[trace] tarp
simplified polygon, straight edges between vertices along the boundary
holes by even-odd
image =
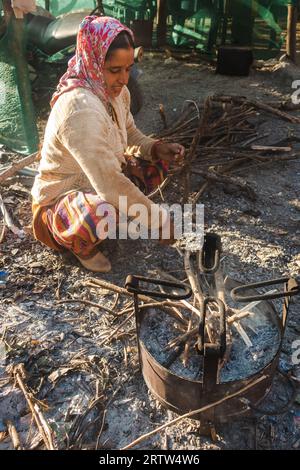
[[[38,145],[38,135],[34,110],[31,98],[31,91],[27,63],[25,57],[25,42],[23,39],[23,30],[19,21],[12,21],[9,26],[5,34],[0,40],[0,142],[13,150],[23,154],[29,154],[37,151]]]

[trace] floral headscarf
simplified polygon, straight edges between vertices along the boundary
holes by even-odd
[[[66,92],[78,87],[82,87],[90,90],[101,99],[108,109],[109,107],[109,98],[103,75],[105,59],[108,49],[116,37],[123,31],[127,31],[134,40],[132,31],[122,24],[116,19],[109,17],[86,16],[80,25],[77,37],[77,45],[75,55],[69,60],[67,72],[61,77],[56,91],[53,95],[50,104],[52,108],[59,96]]]

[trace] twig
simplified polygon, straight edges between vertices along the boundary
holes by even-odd
[[[254,301],[244,307],[240,310],[238,311],[227,319],[227,323],[230,324],[240,320],[254,313],[254,312],[250,310],[252,309],[258,305],[263,301],[261,300],[257,300],[259,301]],[[275,289],[268,292],[270,294],[276,293],[278,291]]]
[[[192,339],[193,336],[199,334],[199,326],[198,326],[188,331],[182,335],[179,336],[175,338],[170,342],[168,344],[164,351],[166,351],[173,348],[173,347],[178,346],[182,343]]]
[[[60,293],[61,287],[62,285],[65,279],[66,278],[61,277],[58,281],[57,287],[55,291],[55,299],[59,301],[61,297],[61,291]]]
[[[80,303],[98,308],[103,310],[115,316],[118,315],[113,311],[114,310],[107,307],[100,305],[96,303],[92,302],[82,299],[64,299],[66,300],[61,300],[56,302],[57,305],[60,305],[68,303]]]
[[[200,315],[199,310],[197,309],[191,304],[188,301],[184,300],[180,300],[180,301],[176,303],[178,304],[185,307],[193,312],[198,316]],[[163,278],[170,280],[170,281],[179,282],[179,280],[175,277],[168,273],[158,268],[157,267],[155,271]],[[199,292],[201,295],[201,290],[199,285]],[[184,284],[182,280],[181,282]],[[174,305],[173,301],[172,304]]]
[[[3,225],[0,235],[0,244],[3,242],[5,234],[6,228],[6,226],[4,222]]]
[[[184,258],[184,263],[187,276],[189,281],[197,303],[199,307],[203,304],[204,298],[198,278],[193,272],[190,261],[191,251],[186,251]],[[193,306],[183,299],[181,302],[186,306],[200,317],[200,312]],[[210,342],[212,342],[212,331],[207,321],[205,327],[207,334],[209,338]]]
[[[147,196],[150,200],[151,199],[159,193],[160,195],[162,191],[162,190],[166,188],[166,186],[170,183],[171,179],[170,176],[167,176],[165,180],[153,191]]]
[[[219,405],[226,401],[242,394],[251,388],[269,377],[264,375],[263,375],[246,386],[235,392],[231,394],[226,396],[219,400],[196,410],[191,411],[170,421],[150,432],[141,436],[126,446],[119,450],[126,450],[130,449],[138,444],[168,427],[172,426],[185,419],[201,413]]]
[[[191,253],[190,251],[186,250],[185,254],[184,255],[184,265],[187,276],[197,303],[200,307],[203,302],[203,294],[199,283],[198,280],[194,274],[192,270],[190,261]]]
[[[265,137],[267,137],[271,134],[268,133],[267,133],[260,135],[256,135],[252,137],[241,143],[239,143],[239,146],[244,147],[245,147],[258,140],[260,140]]]
[[[241,325],[240,323],[234,322],[233,325],[236,329],[247,346],[248,347],[252,347],[253,345],[249,337]]]
[[[162,190],[160,186],[157,187],[158,190],[162,201],[165,202],[165,200]]]
[[[237,187],[242,191],[246,193],[251,200],[256,200],[256,195],[252,188],[245,182],[242,182],[236,181],[236,179],[232,177],[225,175],[218,174],[212,171],[208,172],[203,171],[194,169],[193,168],[192,172],[201,176],[206,179],[210,181],[221,183],[227,185],[229,184]]]
[[[99,343],[99,347],[101,347],[111,340],[115,335],[125,324],[129,322],[130,319],[134,316],[135,312],[133,312],[116,328],[115,329],[112,333],[101,342]]]
[[[120,294],[121,295],[125,295],[131,297],[135,296],[134,295],[126,290],[126,289],[110,283],[106,281],[100,280],[95,278],[91,278],[83,284],[86,286],[88,286],[96,288],[102,287],[108,290],[111,290]],[[139,294],[139,300],[148,303],[156,303],[155,299],[152,298],[148,296],[141,294]],[[166,305],[166,303],[162,302],[160,304],[160,308],[171,314],[170,311],[174,306],[174,303],[170,306]],[[126,312],[124,311],[123,310],[122,314]]]
[[[196,204],[199,200],[200,198],[209,186],[209,182],[205,181],[199,190],[193,198],[192,203],[192,204]]]
[[[113,284],[106,281],[94,278],[89,278],[84,284],[85,286],[94,287],[101,287],[101,288],[115,292],[119,294],[131,297],[133,296],[133,294],[129,293],[126,289]]]
[[[183,363],[185,367],[187,366],[189,353],[190,345],[190,341],[187,341],[184,348],[183,359]],[[188,334],[191,330],[192,324],[192,320],[190,319],[187,330],[187,332]]]
[[[253,100],[249,100],[244,97],[234,96],[222,96],[216,95],[211,98],[213,101],[230,102],[241,104],[246,104],[253,107],[267,112],[275,115],[287,121],[294,123],[300,123],[300,118],[291,115],[285,112],[279,110],[265,103]]]
[[[139,309],[145,309],[157,307],[161,308],[164,307],[170,307],[170,309],[168,309],[167,313],[182,324],[188,325],[188,322],[181,313],[178,309],[177,306],[182,307],[181,303],[174,303],[170,301],[160,301],[162,302],[157,302],[142,304],[139,305]]]
[[[98,450],[99,446],[100,439],[104,428],[105,421],[107,410],[104,410],[103,412],[102,421],[99,433],[98,434],[96,442],[95,450]]]
[[[6,422],[7,426],[8,432],[12,441],[14,449],[17,450],[23,450],[18,433],[15,427],[12,422],[8,421]]]
[[[39,431],[48,450],[54,450],[55,448],[52,436],[52,431],[51,431],[47,422],[43,416],[41,411],[40,411],[37,403],[34,404],[33,401],[34,397],[28,392],[24,383],[22,379],[26,376],[23,364],[20,364],[15,367],[13,372],[16,380],[24,395],[30,409]]]
[[[216,297],[222,301],[224,303],[225,307],[225,313],[227,317],[228,307],[226,301],[225,288],[223,272],[220,266],[219,269],[214,273],[215,289]],[[223,359],[223,364],[229,360],[231,350],[232,346],[232,337],[230,328],[226,328],[226,350]]]
[[[230,172],[234,174],[241,172],[246,173],[250,168],[251,170],[254,166],[256,168],[266,166],[271,163],[275,162],[288,161],[293,160],[299,158],[300,154],[298,154],[298,155],[294,153],[290,155],[270,156],[266,157],[262,160],[261,158],[259,161],[253,161],[250,165],[239,168],[234,169],[234,170]]]
[[[205,133],[206,128],[209,114],[210,110],[210,97],[207,97],[204,103],[204,107],[201,118],[199,121],[199,124],[194,136],[190,147],[185,158],[184,171],[185,178],[184,179],[185,186],[184,189],[183,202],[188,201],[188,197],[190,193],[190,173],[191,165],[194,160],[198,144],[201,138]]]
[[[83,414],[77,416],[73,422],[71,429],[67,437],[68,443],[67,448],[74,448],[78,442],[81,445],[82,438],[88,428],[93,425],[101,418],[99,417],[93,422],[87,423],[84,427],[84,421],[88,416],[92,410],[96,407],[98,408],[103,401],[103,396],[100,396],[92,401],[88,407]],[[102,407],[101,410],[102,412]]]
[[[131,302],[126,303],[123,309],[119,312],[117,316],[119,317],[126,313],[127,313],[132,310],[133,304],[134,306],[134,301],[129,301]]]
[[[7,209],[6,208],[2,198],[0,194],[0,213],[2,213],[3,217],[4,223],[14,234],[21,238],[24,238],[25,236],[25,232],[21,229],[18,228],[14,223]]]
[[[39,420],[47,438],[49,445],[49,450],[54,450],[55,448],[52,435],[52,431],[48,424],[48,423],[42,413],[37,403],[34,403],[34,409],[39,419]]]
[[[26,157],[14,164],[12,166],[0,173],[0,183],[17,173],[18,171],[31,164],[38,159],[39,152],[36,152]]]
[[[292,147],[282,147],[270,146],[266,146],[252,145],[251,148],[252,150],[266,152],[290,152],[292,149]]]
[[[114,311],[118,303],[120,296],[121,295],[117,293],[115,299],[115,300],[111,308],[112,308],[113,312]]]
[[[126,369],[128,366],[128,361],[127,346],[127,341],[125,345],[124,343],[123,349],[124,357],[124,362]]]

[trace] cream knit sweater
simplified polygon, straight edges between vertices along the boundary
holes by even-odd
[[[154,140],[143,135],[136,127],[130,111],[130,95],[128,90],[125,86],[121,94],[112,101],[119,125],[114,122],[107,112],[100,99],[87,89],[77,88],[61,95],[53,107],[46,127],[39,168],[39,173],[36,177],[32,190],[32,196],[35,202],[42,206],[51,205],[67,193],[74,190],[95,191],[105,201],[119,209],[119,196],[127,196],[128,207],[137,203],[143,204],[148,210],[148,219],[141,222],[149,224],[151,209],[156,216],[160,212],[162,216],[159,226],[165,221],[167,216],[166,211],[150,201],[122,172],[121,164],[125,164],[124,152],[138,154],[145,159],[151,161],[151,150]]]

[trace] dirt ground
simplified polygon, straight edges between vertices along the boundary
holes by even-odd
[[[44,448],[22,393],[11,378],[11,366],[23,363],[27,374],[26,383],[36,398],[55,436],[58,448],[120,449],[142,435],[175,418],[175,414],[163,408],[147,389],[139,369],[133,316],[122,326],[126,316],[116,317],[128,300],[123,296],[117,300],[111,291],[89,287],[85,282],[92,277],[106,280],[123,287],[127,274],[149,275],[158,268],[180,279],[185,278],[182,259],[174,248],[161,246],[153,241],[132,241],[104,242],[113,267],[111,274],[92,276],[71,258],[56,254],[34,241],[30,235],[30,189],[33,178],[21,176],[8,180],[1,190],[3,201],[29,233],[24,240],[7,231],[0,249],[0,269],[9,272],[6,287],[0,290],[1,337],[0,364],[0,449],[12,449],[12,442],[6,431],[7,419],[14,423],[25,448]],[[286,162],[276,163],[247,171],[239,175],[255,190],[255,202],[221,184],[211,185],[200,200],[205,206],[205,230],[218,233],[222,238],[223,252],[222,262],[225,274],[242,282],[247,282],[289,276],[299,277],[300,267],[300,158]],[[266,102],[291,100],[291,82],[281,69],[273,72],[271,63],[252,70],[248,78],[217,76],[212,65],[197,60],[177,61],[158,54],[147,53],[141,65],[140,83],[144,94],[144,106],[136,118],[137,126],[147,134],[159,132],[162,128],[158,105],[163,103],[169,124],[178,116],[186,99],[201,102],[209,95],[217,93],[242,96]],[[135,448],[150,449],[297,449],[300,445],[300,400],[299,391],[291,398],[291,385],[277,373],[270,393],[261,406],[265,412],[217,425],[215,441],[200,434],[198,421],[184,420],[145,440]],[[260,135],[268,134],[258,142],[262,145],[275,145],[289,138],[295,151],[300,151],[300,126],[269,116],[258,117]],[[279,363],[281,371],[299,379],[299,365],[292,362],[293,342],[299,338],[300,328],[299,296],[292,303]],[[48,111],[46,105],[52,89],[44,89],[39,109],[39,127],[42,132]],[[174,180],[164,195],[174,201],[180,192],[179,182]],[[93,306],[75,302],[83,299],[113,309],[110,313]],[[192,191],[197,191],[203,181],[199,176],[192,181]],[[35,90],[36,97],[41,96],[41,90]],[[284,407],[283,414],[275,414]]]

